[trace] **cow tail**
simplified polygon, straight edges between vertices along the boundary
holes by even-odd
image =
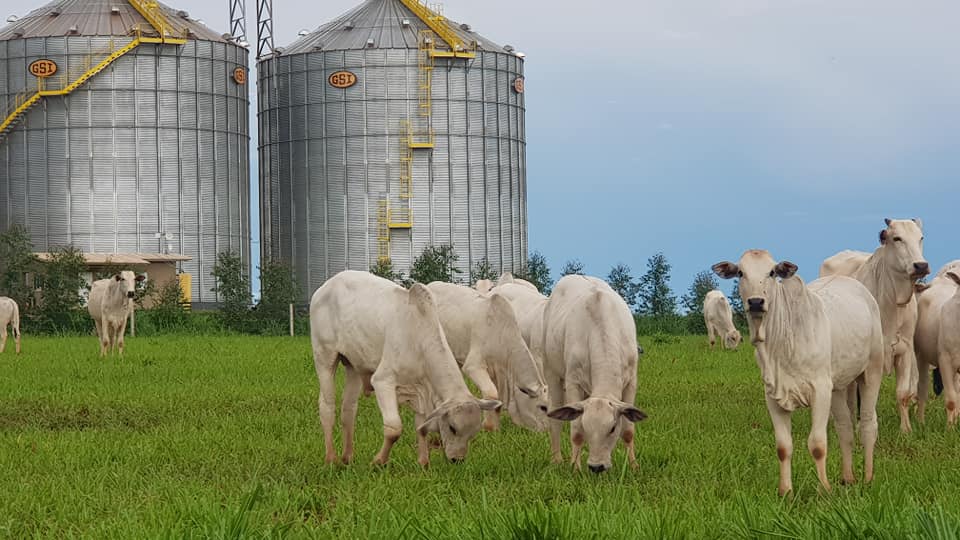
[[[14,338],[19,339],[20,337],[20,324],[19,307],[15,301],[13,304],[12,329],[12,331]]]

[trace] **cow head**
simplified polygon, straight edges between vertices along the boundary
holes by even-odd
[[[588,459],[588,466],[591,471],[598,473],[608,470],[612,465],[611,455],[625,422],[640,422],[648,416],[636,407],[618,400],[591,397],[579,402],[569,404],[549,412],[548,416],[556,420],[567,421],[579,420],[589,452]]]
[[[788,261],[776,262],[768,251],[762,250],[749,250],[741,258],[739,264],[724,261],[713,265],[712,269],[720,277],[726,279],[739,278],[739,290],[743,305],[751,322],[751,331],[757,330],[751,337],[755,343],[762,342],[764,338],[762,330],[762,321],[767,312],[779,279],[787,279],[795,276],[798,266]]]
[[[518,393],[509,405],[511,419],[517,424],[529,429],[542,432],[546,426],[546,415],[548,411],[548,399],[547,388],[545,384],[539,384],[533,387],[517,386]]]
[[[424,422],[417,429],[419,434],[424,437],[430,433],[439,433],[446,457],[452,462],[459,463],[465,459],[469,443],[481,429],[482,415],[481,410],[499,411],[502,406],[501,402],[493,400],[469,398],[465,400],[445,402],[427,416]]]
[[[114,276],[113,279],[118,283],[121,290],[126,296],[128,298],[134,298],[136,283],[144,280],[145,279],[143,275],[137,275],[131,271],[122,271]]]
[[[930,273],[929,265],[923,254],[923,238],[922,223],[919,219],[907,220],[897,220],[885,219],[887,228],[880,232],[880,242],[884,249],[883,257],[885,264],[896,272],[913,281],[923,278]]]
[[[724,344],[727,349],[732,350],[737,348],[741,341],[742,337],[739,331],[735,329],[733,329],[724,336]]]

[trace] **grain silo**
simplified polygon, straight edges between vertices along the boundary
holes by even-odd
[[[249,103],[247,78],[248,50],[181,12],[148,0],[59,0],[19,18],[12,16],[0,31],[0,131],[0,231],[18,223],[28,226],[38,252],[69,244],[89,253],[179,253],[191,258],[181,268],[192,275],[192,302],[214,302],[210,273],[217,253],[232,249],[249,264]]]
[[[428,245],[452,244],[459,255],[461,269],[465,273],[484,257],[496,271],[519,270],[527,255],[523,56],[474,33],[468,25],[454,23],[415,0],[368,0],[361,5],[259,61],[258,80],[262,257],[291,261],[305,300],[325,280],[343,269],[364,269],[389,256],[395,269],[408,273],[412,261]]]

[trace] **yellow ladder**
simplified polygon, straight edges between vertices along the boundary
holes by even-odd
[[[378,258],[380,262],[386,262],[390,260],[390,242],[389,219],[389,208],[387,199],[380,199],[378,206],[377,214],[378,224],[378,234],[377,238],[378,242]]]

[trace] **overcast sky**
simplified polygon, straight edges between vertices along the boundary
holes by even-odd
[[[798,264],[803,277],[813,279],[822,259],[842,249],[874,250],[884,217],[923,217],[927,256],[934,268],[960,256],[957,246],[960,156],[960,1],[843,0],[664,0],[581,3],[565,1],[448,0],[444,14],[498,43],[511,44],[526,54],[529,237],[531,248],[544,253],[556,274],[566,259],[581,258],[588,273],[605,276],[614,263],[624,262],[641,274],[648,256],[662,250],[674,266],[672,287],[682,294],[695,273],[722,259],[737,259],[744,249],[759,247]],[[312,29],[357,5],[360,0],[276,0],[274,7],[276,45],[290,44],[300,29]],[[215,29],[228,31],[228,3],[202,1],[188,8]],[[255,34],[255,0],[248,0],[249,32]]]

